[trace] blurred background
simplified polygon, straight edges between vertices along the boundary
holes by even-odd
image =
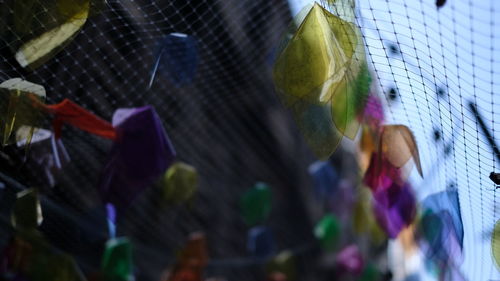
[[[276,95],[272,78],[272,69],[283,35],[298,12],[312,1],[260,0],[218,0],[186,1],[109,0],[89,17],[79,34],[59,53],[35,70],[26,70],[15,61],[10,38],[3,35],[0,47],[0,77],[2,81],[17,77],[45,86],[48,104],[59,103],[66,97],[109,122],[116,109],[152,105],[158,114],[180,160],[194,166],[199,174],[199,188],[190,203],[164,207],[161,201],[161,190],[156,186],[147,189],[116,221],[117,236],[127,236],[133,244],[134,275],[136,280],[160,280],[162,273],[175,263],[178,251],[182,249],[191,233],[201,231],[206,234],[209,262],[202,276],[232,280],[267,280],[266,261],[252,257],[247,248],[248,227],[239,211],[242,195],[258,182],[268,183],[272,193],[271,213],[264,224],[273,232],[275,253],[290,250],[294,255],[295,280],[361,280],[362,276],[340,275],[334,270],[336,252],[323,251],[314,236],[314,226],[327,213],[336,214],[340,224],[339,245],[357,244],[368,264],[373,264],[380,273],[376,280],[435,280],[444,278],[426,272],[425,259],[418,250],[411,256],[400,256],[401,239],[376,241],[370,234],[357,234],[353,229],[353,204],[360,196],[361,175],[357,161],[358,136],[354,141],[344,139],[328,161],[337,173],[334,183],[335,195],[327,200],[318,199],[309,167],[316,160],[297,128],[291,116]],[[434,0],[405,1],[369,0],[355,2],[356,24],[361,28],[372,78],[372,95],[379,96],[388,124],[404,124],[412,130],[417,140],[424,173],[423,179],[414,172],[409,176],[418,201],[451,185],[458,189],[464,232],[464,261],[459,268],[465,280],[500,280],[491,249],[493,228],[498,218],[495,185],[488,178],[498,160],[467,103],[475,103],[494,137],[499,138],[497,79],[500,72],[496,19],[500,10],[500,2],[449,0],[438,9]],[[71,160],[61,170],[53,172],[54,182],[47,181],[46,170],[20,147],[6,145],[0,153],[0,180],[4,184],[0,191],[0,247],[7,245],[14,232],[10,224],[11,210],[19,189],[35,186],[40,191],[44,220],[39,229],[53,246],[73,256],[84,274],[98,270],[108,233],[105,208],[96,189],[113,142],[65,125],[62,140]],[[184,33],[196,38],[199,62],[193,81],[179,88],[166,74],[158,74],[149,88],[150,79],[161,39],[171,33]],[[3,1],[2,15],[10,14],[15,1]],[[48,117],[40,127],[51,128]]]

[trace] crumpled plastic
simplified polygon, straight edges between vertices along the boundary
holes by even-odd
[[[43,104],[46,94],[44,87],[19,78],[14,78],[5,81],[0,84],[0,131],[1,141],[3,146],[16,142],[15,134],[20,128],[24,126],[29,128],[24,135],[24,141],[27,147],[29,147],[36,127],[37,127],[41,117],[41,110],[37,104]]]
[[[319,159],[326,159],[331,155],[344,135],[352,139],[356,136],[359,126],[357,116],[362,114],[371,79],[367,67],[363,41],[359,28],[352,23],[334,15],[316,3],[309,11],[295,31],[292,25],[290,32],[294,35],[289,37],[285,36],[285,41],[282,45],[282,49],[276,60],[273,73],[275,85],[282,102],[291,112],[299,128],[313,152]]]
[[[160,119],[152,106],[145,106],[137,108],[119,109],[113,114],[113,124],[117,135],[102,174],[99,189],[104,202],[113,204],[118,212],[124,208],[128,207],[136,197],[160,178],[174,161],[176,153],[163,127]]]

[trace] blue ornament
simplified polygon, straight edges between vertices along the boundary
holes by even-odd
[[[116,238],[116,211],[113,205],[114,204],[108,203],[106,205],[107,218],[108,230],[109,237],[112,239],[112,238]]]
[[[438,214],[447,213],[451,218],[453,229],[452,229],[455,233],[461,248],[463,245],[463,239],[464,233],[460,210],[459,199],[457,190],[452,188],[445,191],[440,192],[430,195],[422,201],[423,210],[427,209],[432,211],[433,213]]]
[[[457,264],[461,263],[462,259],[463,237],[464,234],[457,192],[454,188],[446,191],[436,193],[429,196],[423,200],[422,205],[423,215],[420,221],[420,231],[422,235],[424,246],[423,251],[427,258],[435,262],[439,265],[448,264],[451,260]]]
[[[310,165],[308,170],[314,182],[314,187],[317,198],[330,198],[334,195],[338,188],[339,178],[337,173],[334,168],[329,161],[317,161]]]
[[[271,256],[275,253],[275,243],[274,238],[270,229],[264,226],[258,226],[250,229],[248,235],[248,242],[247,247],[250,253],[254,256],[258,258],[267,258]]]
[[[196,73],[199,59],[198,54],[198,45],[197,40],[195,37],[180,33],[171,33],[160,41],[160,48],[156,54],[155,63],[153,67],[149,84],[149,88],[151,88],[156,76],[157,71],[166,72],[176,87],[191,83]]]

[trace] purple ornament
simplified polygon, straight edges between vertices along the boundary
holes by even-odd
[[[374,199],[373,206],[376,220],[380,226],[390,238],[396,238],[402,229],[412,223],[416,213],[416,204],[415,197],[409,185],[400,186],[396,184],[392,184],[388,189],[377,192],[374,192]]]
[[[373,130],[380,128],[381,125],[385,118],[384,117],[384,110],[379,98],[372,94],[368,96],[365,107],[364,111],[364,115],[365,121]]]
[[[152,106],[146,106],[138,108],[133,108],[119,109],[114,113],[112,126],[116,128],[117,136],[112,148],[107,162],[105,166],[99,188],[104,202],[113,204],[117,210],[128,207],[137,196],[145,189],[153,184],[167,169],[174,162],[175,156],[175,151],[163,127],[160,119]]]

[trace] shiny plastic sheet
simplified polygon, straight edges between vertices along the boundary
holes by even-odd
[[[298,126],[312,150],[321,159],[327,158],[335,149],[343,135],[353,139],[358,131],[359,125],[356,117],[361,113],[365,104],[370,81],[370,77],[366,63],[363,43],[358,27],[334,15],[316,3],[310,10],[291,38],[285,44],[275,63],[273,75],[277,91],[283,103],[292,113]]]
[[[0,6],[3,16],[0,22],[0,30],[4,40],[9,43],[15,54],[15,58],[21,66],[32,70],[37,68],[49,60],[65,47],[79,32],[82,28],[90,15],[99,12],[105,5],[105,0],[32,0],[16,1],[10,0]]]

